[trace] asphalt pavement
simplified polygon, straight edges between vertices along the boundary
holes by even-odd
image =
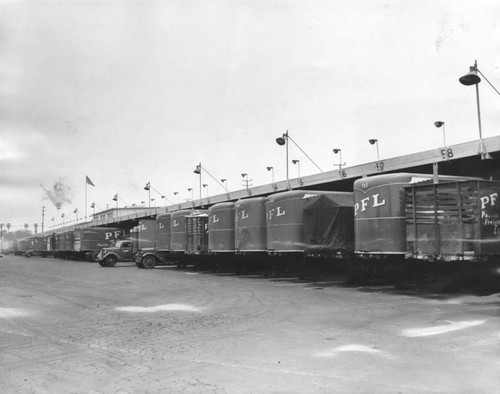
[[[327,277],[316,280],[299,280],[292,276],[273,277],[190,271],[170,267],[142,270],[131,264],[118,264],[113,268],[101,268],[98,264],[37,257],[5,256],[0,261],[0,393],[390,393],[500,393],[500,294],[481,296],[466,293],[450,294],[397,290],[390,285],[348,286],[341,277]]]

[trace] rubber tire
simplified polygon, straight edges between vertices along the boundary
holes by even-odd
[[[29,252],[24,255],[29,258],[30,257],[32,257],[32,253]]]
[[[101,267],[106,267],[106,263],[105,265],[104,261],[100,261],[98,262]]]
[[[142,262],[136,262],[136,267],[142,269],[144,269],[144,266],[143,266]]]
[[[104,261],[106,267],[114,267],[116,265],[117,261],[117,260],[116,256],[112,255],[108,256],[107,256]]]
[[[141,261],[141,263],[144,269],[153,269],[156,265],[156,258],[153,256],[145,256]]]

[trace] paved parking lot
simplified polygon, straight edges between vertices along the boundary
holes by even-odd
[[[0,393],[395,393],[500,393],[500,298],[498,294],[481,297],[463,294],[424,294],[397,291],[390,286],[348,287],[340,279],[328,278],[317,282],[252,275],[242,276],[196,272],[168,267],[142,271],[129,263],[106,269],[95,264],[51,259],[4,256],[0,261]]]

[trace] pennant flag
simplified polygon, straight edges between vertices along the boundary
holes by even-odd
[[[88,176],[86,176],[86,184],[88,184],[94,187],[95,187],[94,183],[92,182]]]
[[[193,172],[196,174],[200,174],[201,172],[201,163],[197,165],[195,170]]]

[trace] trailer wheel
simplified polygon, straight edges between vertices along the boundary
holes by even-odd
[[[28,252],[24,255],[27,257],[32,257],[32,253],[30,252]]]
[[[105,262],[105,266],[110,267],[112,267],[116,265],[117,260],[116,256],[112,255],[109,256],[108,255],[104,261]]]
[[[102,267],[106,267],[106,263],[105,265],[104,261],[100,260],[102,261],[98,261],[99,265]]]
[[[136,267],[142,269],[144,269],[144,264],[143,266],[142,262],[136,262]]]
[[[156,258],[153,256],[147,256],[143,258],[141,262],[143,266],[143,268],[147,269],[151,269],[155,267],[156,263]]]

